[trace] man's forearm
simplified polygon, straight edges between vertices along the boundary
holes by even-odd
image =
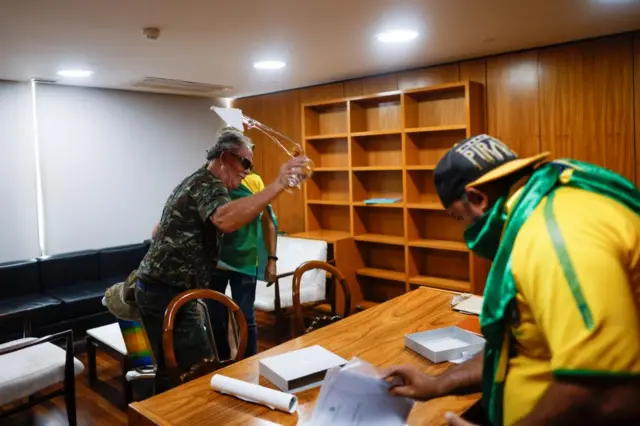
[[[592,380],[587,383],[582,382],[554,381],[529,414],[519,421],[515,426],[554,426],[576,424],[583,426],[598,425],[629,424],[640,424],[640,407],[638,396],[640,392],[640,386],[636,383],[612,384],[605,382]]]
[[[215,213],[211,218],[212,222],[224,233],[228,233],[236,231],[251,221],[277,196],[285,189],[284,185],[276,181],[268,186],[262,191],[254,195],[235,200],[217,209]]]
[[[462,392],[477,388],[481,385],[484,355],[482,350],[471,359],[463,363],[450,368],[444,373],[438,377],[438,394],[443,395],[449,395],[453,393]]]
[[[264,238],[265,248],[270,256],[275,256],[277,252],[277,234],[275,225],[271,216],[267,208],[265,210],[262,217],[262,227]]]

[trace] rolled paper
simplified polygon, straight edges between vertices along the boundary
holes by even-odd
[[[236,397],[245,401],[266,406],[271,409],[276,409],[284,412],[291,413],[296,411],[298,404],[298,399],[295,395],[265,387],[257,384],[247,382],[221,375],[217,374],[212,376],[210,384],[213,390]]]

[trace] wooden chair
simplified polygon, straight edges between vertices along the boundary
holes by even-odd
[[[328,262],[314,261],[309,261],[300,265],[294,272],[292,288],[293,292],[293,326],[294,338],[349,316],[351,312],[351,300],[349,287],[342,273],[334,266]],[[300,301],[300,284],[304,273],[315,269],[321,269],[329,273],[333,282],[332,289],[335,292],[340,286],[344,295],[344,310],[342,316],[337,313],[335,298],[334,296],[329,300],[331,307],[331,316],[320,316],[313,319],[309,327],[305,327],[302,305]],[[340,284],[338,287],[336,283]]]
[[[230,298],[219,292],[208,289],[186,291],[176,296],[169,305],[165,314],[163,332],[163,349],[165,364],[170,378],[175,386],[202,376],[242,359],[246,350],[248,339],[247,322],[238,305]],[[210,339],[213,349],[213,358],[204,360],[193,366],[186,372],[180,372],[174,350],[173,336],[175,319],[181,307],[187,303],[194,300],[199,304],[206,320]],[[205,300],[212,300],[222,304],[230,313],[229,325],[236,331],[232,333],[235,340],[235,352],[232,348],[231,358],[227,360],[220,360],[215,347],[215,341],[213,337],[213,330]]]

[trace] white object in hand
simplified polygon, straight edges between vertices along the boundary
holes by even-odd
[[[212,377],[210,385],[213,389],[221,393],[231,395],[248,402],[256,403],[262,405],[288,413],[292,413],[296,411],[298,404],[298,400],[296,396],[288,393],[272,389],[259,385],[217,374]]]

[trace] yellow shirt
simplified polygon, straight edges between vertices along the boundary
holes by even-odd
[[[256,173],[252,173],[245,177],[245,179],[241,183],[248,188],[252,192],[255,194],[264,190],[265,186],[260,176]]]
[[[504,425],[510,425],[529,413],[552,382],[554,377],[587,376],[623,376],[640,374],[640,218],[624,206],[604,196],[573,188],[563,187],[556,191],[551,209],[547,204],[548,198],[544,199],[527,220],[516,237],[512,253],[512,270],[517,289],[516,306],[511,312],[515,356],[510,359],[504,394]],[[564,242],[565,252],[559,255],[570,260],[571,268],[563,268],[550,235]]]

